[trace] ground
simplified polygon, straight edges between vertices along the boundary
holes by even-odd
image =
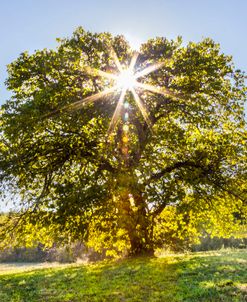
[[[208,302],[213,301],[217,302],[222,301],[232,302],[237,301],[247,302],[247,250],[224,250],[216,252],[198,253],[179,255],[166,255],[156,258],[137,258],[118,261],[102,262],[94,264],[80,264],[64,265],[48,264],[42,265],[38,264],[32,265],[0,264],[0,302],[37,302],[48,301],[59,302],[63,301],[78,302],[109,301],[134,302],[141,301],[163,302],[167,301],[171,302],[180,301],[194,302],[203,301]]]

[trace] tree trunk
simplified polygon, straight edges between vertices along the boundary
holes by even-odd
[[[127,231],[130,243],[130,247],[129,256],[134,256],[145,255],[154,256],[154,250],[152,234],[152,224],[150,223],[147,211],[143,197],[139,194],[129,194],[127,190],[122,196],[123,218],[124,223],[124,227]]]
[[[133,236],[133,233],[129,233],[129,235],[131,247],[129,254],[129,256],[142,256],[146,255],[150,256],[154,256],[154,247],[149,244],[147,244],[144,240],[143,242],[143,237],[139,236]]]

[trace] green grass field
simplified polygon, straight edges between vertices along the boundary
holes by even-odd
[[[188,254],[189,255],[166,256],[155,258],[144,258],[130,259],[114,262],[103,262],[95,264],[73,265],[65,265],[48,267],[36,266],[0,265],[0,302],[6,302],[23,301],[27,302],[40,301],[71,301],[75,302],[110,301],[141,301],[186,301],[190,302],[197,301],[230,301],[247,301],[247,250],[227,250],[226,251]]]

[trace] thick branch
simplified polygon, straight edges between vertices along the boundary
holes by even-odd
[[[159,179],[167,173],[169,173],[177,169],[185,167],[189,167],[202,168],[201,165],[193,161],[189,160],[184,160],[186,161],[178,162],[177,162],[172,165],[168,166],[160,171],[160,172],[154,174],[148,179],[148,183],[150,183],[150,181]]]

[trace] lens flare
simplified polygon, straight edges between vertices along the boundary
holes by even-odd
[[[124,108],[127,109],[129,108],[129,103],[127,102],[124,103]]]
[[[124,120],[127,121],[128,121],[129,117],[129,113],[127,111],[124,115]]]
[[[128,137],[127,136],[123,136],[122,141],[124,142],[122,143],[127,143],[128,141]]]
[[[130,131],[129,130],[129,127],[126,123],[123,127],[123,131],[126,132]]]

